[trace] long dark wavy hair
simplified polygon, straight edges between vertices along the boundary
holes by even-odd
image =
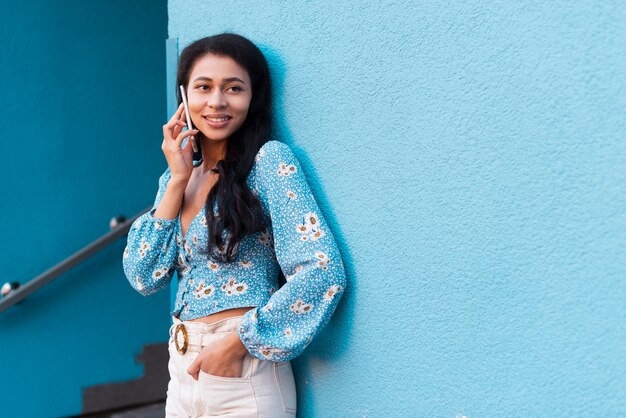
[[[218,180],[208,194],[204,208],[208,230],[207,253],[213,258],[222,262],[231,262],[237,255],[240,242],[245,236],[265,229],[266,224],[259,200],[246,184],[246,179],[253,166],[255,156],[262,145],[268,141],[272,132],[272,99],[269,67],[263,54],[251,41],[241,35],[230,33],[222,33],[197,40],[185,47],[179,57],[176,84],[178,104],[183,102],[178,86],[182,84],[187,88],[191,71],[197,60],[208,54],[230,57],[248,72],[252,85],[252,96],[246,119],[241,127],[228,138],[225,159],[219,161],[213,171],[218,173]],[[197,141],[198,152],[193,154],[193,160],[200,160],[202,156],[201,141]],[[217,202],[217,214],[212,210]]]

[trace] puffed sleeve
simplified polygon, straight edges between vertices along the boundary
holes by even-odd
[[[337,244],[323,217],[295,155],[286,144],[276,141],[268,141],[260,150],[256,160],[258,196],[270,213],[276,258],[286,278],[286,283],[272,295],[265,306],[254,308],[245,313],[238,329],[239,336],[249,352],[257,358],[274,361],[288,361],[300,355],[316,334],[326,325],[335,309],[346,285],[345,271]]]
[[[178,218],[169,220],[157,218],[153,216],[165,192],[170,176],[169,167],[161,176],[159,180],[159,189],[152,209],[137,218],[132,224],[128,234],[126,247],[123,256],[123,266],[124,272],[132,287],[144,296],[148,296],[168,286],[173,276],[178,253],[178,246],[176,235]]]

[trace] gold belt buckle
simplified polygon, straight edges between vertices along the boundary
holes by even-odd
[[[174,334],[174,340],[176,348],[177,351],[182,355],[184,355],[188,350],[188,336],[186,328],[183,323],[181,323],[176,326]],[[182,347],[179,347],[178,334],[179,331],[182,331],[183,337],[184,339]]]

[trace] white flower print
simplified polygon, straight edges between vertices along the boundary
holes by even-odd
[[[243,294],[247,290],[248,286],[247,284],[243,283],[239,283],[235,286],[234,290],[235,294]]]
[[[305,223],[309,228],[313,230],[317,230],[319,226],[320,221],[318,215],[314,212],[309,212],[304,215]]]
[[[303,223],[302,224],[298,224],[296,227],[296,231],[302,234],[308,234],[312,231],[311,230],[307,224]]]
[[[334,299],[335,295],[339,293],[343,290],[342,286],[335,284],[330,287],[325,293],[323,297],[324,302],[325,301],[329,301],[333,299]]]
[[[123,258],[128,258],[129,256],[129,251],[128,246],[126,246],[124,251]]]
[[[145,253],[151,249],[151,247],[149,243],[147,241],[143,240],[142,240],[140,244],[139,251],[141,251]]]
[[[152,276],[155,280],[161,279],[162,277],[166,276],[169,270],[169,268],[167,267],[162,267],[153,271]]]
[[[275,354],[281,354],[285,351],[281,349],[268,346],[262,346],[259,350],[262,355],[267,359],[270,360],[274,359]]]
[[[158,230],[162,230],[163,226],[163,225],[162,221],[156,221],[155,224],[155,229]]]
[[[262,308],[261,309],[262,312],[267,312],[273,308],[273,303],[271,302],[269,302]]]
[[[144,286],[139,275],[135,276],[136,286],[139,291],[143,291],[144,290]]]
[[[296,225],[296,231],[301,234],[301,241],[315,241],[324,236],[325,234],[320,226],[320,221],[318,215],[314,212],[307,212],[303,217],[303,222]]]
[[[320,229],[309,235],[309,238],[313,241],[315,241],[324,236],[326,234]]]
[[[252,267],[252,263],[249,261],[243,261],[239,262],[239,264],[240,266],[247,269]]]
[[[208,225],[206,215],[203,215],[201,218],[201,222],[203,226],[207,227]]]
[[[289,189],[286,193],[288,198],[292,200],[298,199],[297,198],[297,194],[294,192],[290,190]]]
[[[293,334],[292,328],[288,327],[284,329],[284,335],[288,337],[291,337]]]
[[[245,293],[249,286],[244,282],[236,282],[235,278],[231,277],[227,283],[223,284],[221,288],[228,296],[239,295]]]
[[[177,245],[180,245],[181,243],[181,237],[180,235],[176,235],[176,241]]]
[[[330,263],[330,259],[328,258],[327,254],[321,251],[315,251],[315,256],[318,261],[318,267],[322,268],[323,270],[327,270],[328,268],[328,264]]]
[[[219,264],[211,260],[209,260],[208,263],[207,262],[209,268],[213,271],[219,271],[220,269],[220,268]]]
[[[199,241],[199,239],[196,233],[195,235],[194,233],[193,237],[192,242],[193,240],[193,243],[197,245]]]
[[[212,285],[205,286],[205,282],[200,282],[196,288],[194,290],[197,299],[203,299],[208,297],[214,295],[215,289],[216,288]]]
[[[290,309],[294,312],[299,315],[301,314],[308,313],[312,310],[313,306],[312,304],[308,304],[306,303],[301,299],[297,299],[290,307]]]
[[[297,172],[297,170],[296,166],[292,164],[288,165],[285,163],[280,163],[279,168],[277,172],[278,175],[287,177]]]
[[[265,150],[261,148],[258,152],[256,156],[255,157],[255,162],[258,162],[265,154]]]

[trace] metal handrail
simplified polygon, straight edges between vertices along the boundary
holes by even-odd
[[[142,215],[152,209],[152,205],[150,207],[115,227],[109,232],[54,266],[6,295],[6,296],[0,299],[0,312],[1,312],[21,301],[37,290],[80,263],[95,254],[115,241],[120,237],[127,234],[133,222]]]

